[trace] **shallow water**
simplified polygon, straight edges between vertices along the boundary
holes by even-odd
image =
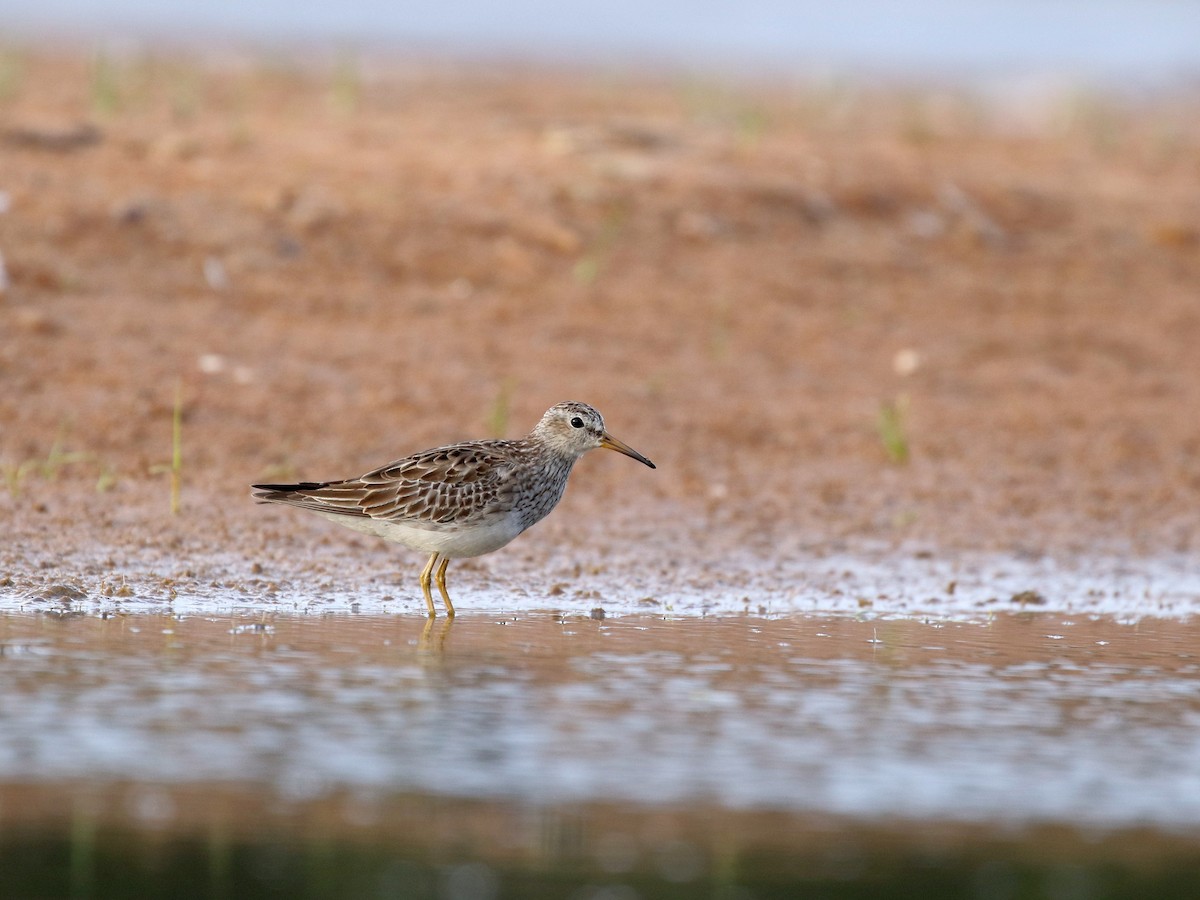
[[[318,817],[326,840],[378,836],[429,804],[470,807],[445,838],[454,847],[467,823],[566,811],[585,822],[641,822],[670,810],[677,823],[661,832],[668,846],[684,831],[699,857],[692,878],[709,871],[712,842],[736,820],[736,853],[767,852],[786,860],[832,827],[881,831],[886,845],[943,843],[947,824],[991,838],[1020,839],[1045,827],[1065,828],[1093,850],[1104,836],[1148,829],[1167,842],[1200,834],[1200,622],[1013,613],[974,623],[832,617],[568,618],[549,612],[510,617],[462,614],[456,621],[347,615],[214,617],[6,614],[0,621],[0,822],[69,837],[83,809],[88,822],[144,834],[187,834],[213,828],[284,835]],[[494,838],[481,838],[468,859],[512,856]],[[400,842],[446,849],[418,824]]]
[[[558,554],[507,552],[454,566],[450,589],[459,611],[509,621],[540,608],[575,617],[599,609],[608,617],[647,616],[734,618],[751,615],[774,620],[799,616],[881,616],[981,622],[1026,609],[1072,617],[1108,616],[1123,622],[1150,617],[1183,619],[1200,613],[1200,576],[1189,554],[1099,555],[1062,560],[1053,557],[899,551],[887,546],[815,553],[796,547],[776,546],[777,558],[748,552],[712,554],[694,546],[687,558],[672,556],[659,537],[598,549],[585,540]],[[0,586],[0,613],[85,613],[92,616],[162,614],[196,617],[312,616],[346,614],[384,617],[424,615],[425,606],[415,577],[423,561],[385,549],[381,541],[364,539],[362,544],[339,544],[335,553],[325,546],[266,546],[261,552],[278,556],[251,565],[244,554],[190,552],[182,564],[173,548],[83,547],[64,554],[32,544],[9,563],[8,587]]]

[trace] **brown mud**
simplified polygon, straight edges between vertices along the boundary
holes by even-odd
[[[414,450],[465,437],[522,434],[550,403],[574,397],[597,405],[614,433],[658,462],[654,473],[610,453],[583,460],[561,509],[502,553],[451,568],[460,589],[521,588],[517,604],[588,611],[609,593],[661,602],[682,582],[718,586],[734,606],[779,588],[831,552],[843,556],[816,589],[836,597],[855,557],[1064,559],[1080,566],[1195,554],[1200,493],[1200,117],[1194,92],[1126,99],[1078,90],[1017,99],[943,88],[727,83],[681,76],[425,64],[348,72],[321,64],[97,59],[9,49],[0,99],[0,250],[5,268],[0,304],[0,575],[11,600],[160,598],[229,587],[268,601],[278,589],[373,590],[419,610],[416,557],[289,512],[250,504],[251,480],[350,476]],[[169,513],[175,388],[182,388],[181,510]],[[1033,582],[994,594],[1002,604],[1025,589],[1054,594]]]

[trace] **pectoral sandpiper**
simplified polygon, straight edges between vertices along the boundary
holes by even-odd
[[[449,616],[455,613],[445,582],[449,559],[474,557],[498,550],[547,515],[561,499],[573,464],[587,451],[598,448],[613,449],[655,469],[650,460],[607,433],[602,416],[593,407],[577,402],[563,402],[550,408],[527,437],[517,440],[488,440],[463,442],[427,450],[396,461],[356,478],[336,481],[253,485],[253,498],[261,502],[275,502],[312,511],[355,530],[374,535],[431,554],[419,578],[430,618],[436,616],[430,583],[435,580]]]

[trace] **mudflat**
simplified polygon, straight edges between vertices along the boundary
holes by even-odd
[[[1200,493],[1200,119],[1195,91],[1132,97],[1080,89],[1026,93],[843,82],[786,84],[619,71],[532,70],[515,66],[104,58],[7,49],[0,98],[0,466],[1,568],[9,599],[117,603],[235,590],[262,600],[311,589],[366,594],[419,611],[416,557],[301,515],[251,504],[250,481],[347,477],[419,449],[470,437],[522,435],[552,402],[578,398],[599,407],[612,431],[659,463],[654,473],[611,453],[581,461],[562,505],[545,523],[498,554],[454,567],[456,597],[503,587],[516,607],[689,604],[689,588],[750,610],[796,592],[796,576],[839,554],[810,586],[832,605],[854,573],[840,559],[1054,558],[1079,565],[1195,554]]]

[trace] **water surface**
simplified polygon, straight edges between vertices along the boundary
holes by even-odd
[[[1045,828],[1053,829],[1068,861],[1111,865],[1110,843],[1149,859],[1200,836],[1200,628],[1196,621],[1012,613],[979,623],[839,617],[589,618],[537,612],[514,618],[464,614],[454,621],[382,616],[225,616],[5,614],[0,622],[0,819],[13,834],[49,834],[69,844],[82,834],[200,835],[305,836],[319,822],[322,839],[446,854],[473,833],[466,858],[492,865],[545,853],[545,822],[575,822],[571,848],[595,866],[614,853],[628,872],[659,858],[636,836],[649,830],[657,847],[685,843],[689,878],[710,877],[721,853],[785,868],[858,835],[866,860],[887,852],[934,854],[1005,840],[1009,862],[1046,847]]]
[[[0,620],[0,778],[8,782],[125,779],[170,783],[247,781],[300,800],[335,790],[432,793],[553,803],[602,799],[661,804],[714,802],[726,807],[872,818],[892,816],[998,822],[1061,820],[1100,826],[1148,823],[1174,828],[1200,825],[1200,666],[1197,625],[1168,620],[1116,621],[1031,614],[1000,616],[984,624],[834,618],[590,619],[533,613],[516,619],[461,615],[457,621],[345,616],[221,618],[157,616],[9,615]]]

